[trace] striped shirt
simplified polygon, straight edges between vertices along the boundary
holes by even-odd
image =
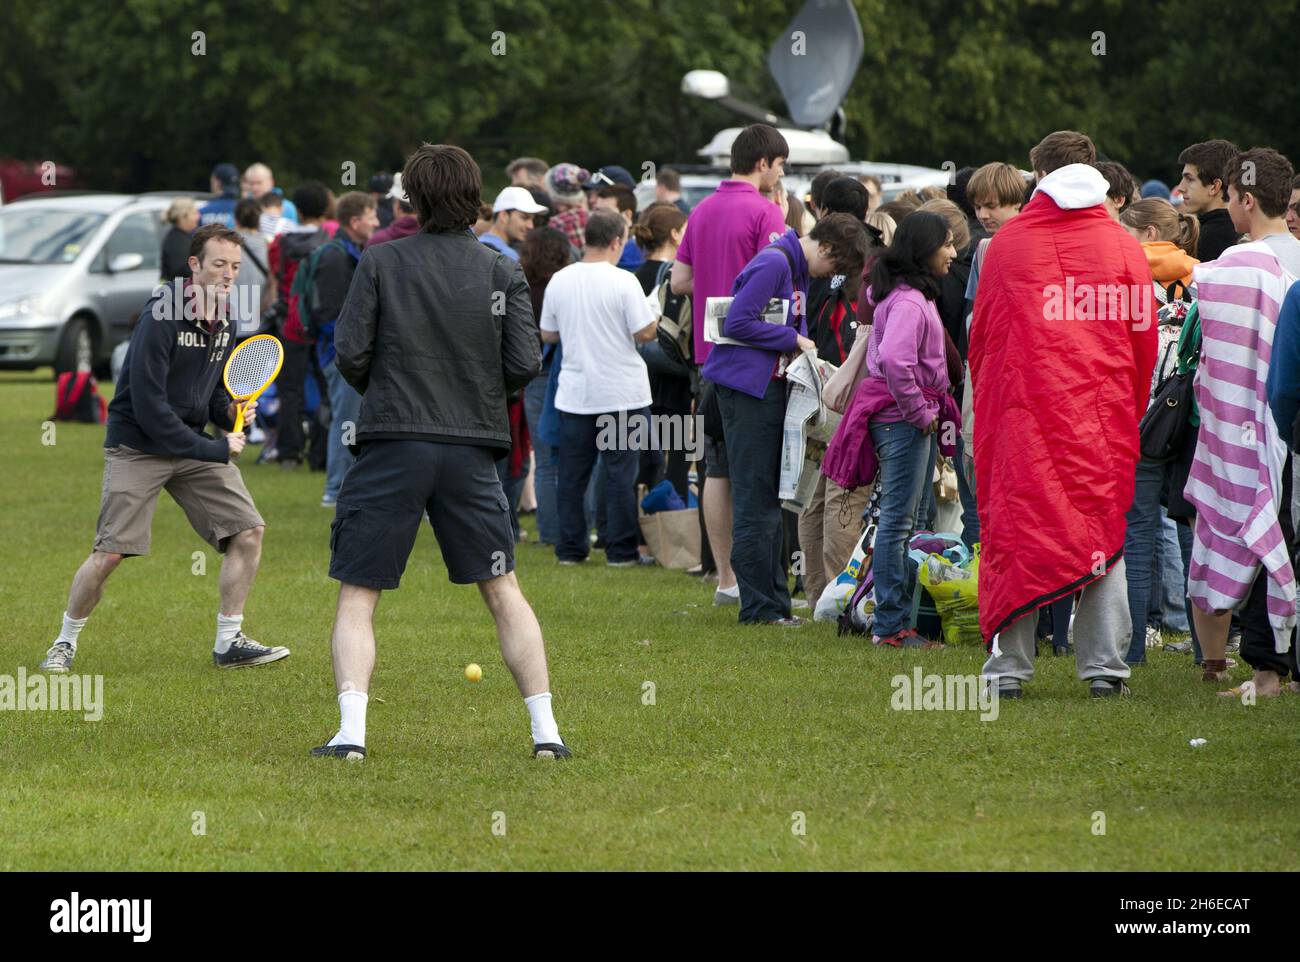
[[[1191,600],[1205,611],[1234,609],[1243,605],[1262,566],[1267,573],[1267,610],[1277,652],[1287,652],[1296,618],[1296,581],[1279,522],[1282,470],[1287,449],[1268,408],[1266,384],[1276,321],[1286,292],[1294,279],[1267,244],[1256,242],[1234,246],[1216,261],[1194,267],[1204,347],[1195,379],[1195,393],[1200,412],[1198,443],[1184,497],[1197,508],[1188,590]]]

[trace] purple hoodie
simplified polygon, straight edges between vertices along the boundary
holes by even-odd
[[[923,430],[940,412],[939,402],[925,398],[923,389],[946,393],[950,385],[947,373],[944,330],[935,304],[914,288],[900,283],[876,307],[866,359],[867,376],[886,382],[894,403],[877,412],[871,420],[875,423],[903,421]]]
[[[786,233],[760,252],[742,269],[733,286],[733,301],[723,324],[722,335],[744,341],[745,345],[715,344],[700,372],[709,381],[762,399],[775,373],[780,355],[795,352],[797,335],[806,333],[806,309],[809,269],[799,238],[793,229],[787,229]],[[773,297],[791,301],[789,323],[777,327],[762,320],[762,311]]]

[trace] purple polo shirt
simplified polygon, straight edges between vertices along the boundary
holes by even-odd
[[[692,268],[694,284],[692,298],[695,362],[700,366],[706,361],[713,346],[704,340],[703,312],[708,297],[731,296],[736,277],[760,251],[785,233],[786,225],[779,207],[763,197],[753,185],[740,180],[724,180],[713,194],[701,201],[690,213],[684,237],[676,255],[676,260]]]

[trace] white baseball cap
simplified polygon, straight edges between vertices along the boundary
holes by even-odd
[[[393,175],[393,183],[387,195],[387,199],[395,199],[407,204],[409,204],[409,200],[402,185],[402,176],[400,172]]]
[[[528,190],[519,186],[511,186],[503,189],[498,195],[493,205],[493,214],[508,211],[517,210],[525,213],[534,214],[545,212],[548,208],[538,204]]]

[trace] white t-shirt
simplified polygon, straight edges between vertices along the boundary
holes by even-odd
[[[560,333],[563,358],[555,403],[558,410],[573,414],[595,414],[648,407],[652,402],[647,367],[637,351],[633,335],[655,321],[636,276],[607,262],[591,263],[582,262],[569,265],[553,275],[544,293],[540,329]]]
[[[1286,271],[1295,277],[1300,278],[1300,241],[1288,232],[1277,233],[1263,238],[1262,242],[1268,245],[1273,251]]]

